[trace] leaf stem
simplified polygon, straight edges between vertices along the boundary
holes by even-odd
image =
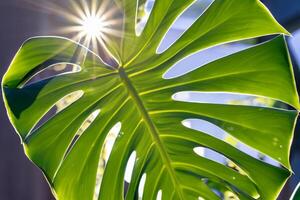
[[[149,132],[158,149],[162,159],[163,163],[165,166],[170,175],[174,188],[178,188],[176,190],[180,199],[184,200],[184,196],[182,190],[178,181],[174,170],[171,164],[171,160],[166,152],[167,152],[160,138],[159,133],[155,125],[149,115],[147,110],[139,96],[139,95],[135,88],[132,84],[125,71],[124,68],[120,67],[119,69],[119,73],[122,81],[128,91],[130,96],[135,103],[141,115],[143,120],[147,126],[149,130]]]

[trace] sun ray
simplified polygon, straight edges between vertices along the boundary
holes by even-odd
[[[114,7],[110,9],[107,9],[107,12],[102,12],[102,14],[100,13],[98,17],[102,16],[104,19],[112,19],[113,18],[113,14],[114,15],[117,13],[118,9],[117,7]]]
[[[94,36],[92,39],[92,48],[94,52],[98,55],[100,54],[97,40]]]
[[[105,12],[106,11],[110,9],[108,9],[109,5],[109,1],[107,0],[103,0],[101,6],[100,5],[97,11],[96,10],[95,16],[99,17],[103,15]]]
[[[97,0],[91,0],[91,15],[94,16],[96,15],[98,5]]]
[[[79,43],[88,48],[100,57],[106,57],[109,63],[114,63],[119,61],[111,54],[110,49],[121,41],[120,38],[123,37],[123,13],[120,7],[115,1],[107,0],[69,0],[67,4],[62,3],[58,4],[59,0],[55,3],[52,1],[43,1],[43,3],[38,3],[33,0],[23,0],[30,4],[32,8],[36,8],[40,11],[50,14],[54,14],[62,18],[62,24],[58,26],[58,28],[51,30],[51,34],[57,34],[61,36],[65,36]]]
[[[75,21],[78,23],[80,23],[85,16],[86,16],[84,11],[83,10],[80,6],[79,3],[78,3],[75,1],[70,1],[70,3],[75,12],[78,16],[79,17],[79,21]],[[75,22],[74,20],[73,22]]]
[[[48,13],[63,16],[67,18],[72,20],[73,21],[79,21],[80,19],[80,17],[67,11],[61,6],[59,6],[52,2],[47,1],[42,3],[37,3],[36,1],[30,0],[22,0],[24,1],[29,5],[30,5],[34,6],[29,8],[34,9],[39,9],[40,12]]]
[[[90,6],[89,6],[87,1],[85,0],[81,0],[80,3],[81,1],[81,5],[85,14],[86,17],[92,16],[91,11],[91,10]]]

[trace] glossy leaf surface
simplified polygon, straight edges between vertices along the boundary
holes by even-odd
[[[3,80],[3,94],[9,117],[23,143],[26,154],[45,174],[58,200],[92,200],[98,192],[98,200],[138,199],[139,194],[138,190],[142,176],[147,174],[142,199],[155,199],[160,191],[163,199],[204,199],[213,200],[222,198],[215,192],[217,184],[221,191],[231,191],[241,199],[275,199],[290,174],[289,153],[298,111],[262,107],[183,102],[173,100],[172,96],[180,91],[224,92],[255,95],[274,99],[288,104],[296,109],[300,108],[291,64],[284,37],[280,35],[267,42],[207,64],[182,76],[164,80],[163,75],[178,61],[195,52],[220,44],[264,35],[283,34],[287,33],[275,20],[259,0],[215,0],[205,12],[170,48],[158,55],[156,51],[162,39],[176,18],[195,1],[191,0],[156,0],[146,25],[140,36],[135,34],[137,0],[117,0],[117,4],[124,10],[124,31],[120,45],[112,45],[109,49],[113,49],[120,65],[116,68],[107,65],[97,55],[71,40],[57,37],[38,37],[26,41],[14,58]],[[206,133],[185,127],[182,122],[187,119],[203,119],[223,129],[236,139],[278,162],[283,167],[276,167],[250,156],[231,145]],[[100,191],[96,191],[96,179],[100,155],[109,131],[120,122],[121,130],[115,142],[105,169]],[[80,71],[62,74],[27,84],[36,74],[51,66],[62,63],[80,66]],[[238,171],[204,157],[197,155],[193,150],[197,147],[205,147],[223,155],[237,165],[243,171]],[[53,116],[40,126],[35,126],[58,101],[75,92],[82,93],[78,99]],[[134,151],[136,155],[133,171],[127,193],[124,198],[124,178],[127,161]],[[82,134],[78,134],[78,130],[92,114],[95,118]],[[78,50],[86,52],[86,59],[74,59]]]

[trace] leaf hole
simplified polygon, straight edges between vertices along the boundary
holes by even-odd
[[[82,134],[87,130],[98,116],[101,110],[99,109],[98,109],[94,111],[84,120],[74,136],[64,156],[65,159],[67,155],[68,155],[76,143],[79,139]]]
[[[162,190],[159,190],[157,194],[156,200],[162,200]]]
[[[80,99],[84,94],[84,93],[81,89],[80,91],[76,91],[71,93],[67,95],[63,98],[61,99],[55,104],[56,108],[56,114],[60,112],[72,104]]]
[[[27,137],[34,133],[35,132],[40,128],[48,121],[60,112],[62,111],[80,99],[84,94],[84,92],[80,90],[81,91],[76,91],[68,94],[55,103],[39,120],[34,126]]]
[[[156,51],[157,55],[162,53],[171,47],[194,23],[204,12],[209,6],[213,1],[214,0],[203,0],[201,1],[197,1],[192,4],[184,11],[177,18],[170,27],[169,29],[161,41]]]
[[[143,198],[143,194],[146,181],[147,175],[148,174],[144,173],[141,178],[139,183],[138,190],[138,198],[141,199]]]
[[[139,36],[141,35],[146,25],[153,8],[155,3],[155,0],[138,0],[137,12],[136,21],[136,28],[135,26],[136,35]]]
[[[94,196],[95,198],[93,199],[98,199],[102,181],[106,165],[107,164],[112,150],[115,142],[119,134],[120,134],[122,125],[121,122],[118,122],[112,127],[106,136],[105,140],[104,141],[103,146],[101,150],[98,167],[97,171],[95,189]]]
[[[232,43],[220,45],[201,50],[190,55],[185,57],[182,59],[178,61],[163,74],[163,78],[166,79],[171,79],[179,77],[189,73],[210,63],[214,61],[227,56],[243,50],[249,47],[250,45],[245,43],[237,42],[232,42]]]
[[[280,167],[282,165],[279,162],[268,156],[247,145],[241,142],[240,141],[237,145],[237,148],[241,151],[251,156],[264,162],[265,163],[272,165],[276,167]],[[272,145],[274,142],[274,138],[272,141]],[[277,158],[280,160],[281,160],[281,158]]]
[[[61,76],[66,74],[77,73],[81,71],[81,67],[78,65],[70,63],[64,62],[62,62],[58,63],[52,64],[47,67],[45,67],[43,66],[49,63],[44,63],[39,66],[36,73],[32,72],[35,73],[30,77],[25,80],[21,87],[23,88],[24,87],[37,83],[44,80],[50,79],[54,77]]]
[[[220,164],[230,168],[242,174],[245,174],[245,172],[236,164],[231,160],[222,154],[215,151],[209,148],[203,147],[198,146],[198,147],[193,148],[194,153],[199,156],[203,157]],[[235,177],[232,178],[235,179]]]
[[[125,186],[124,189],[124,198],[127,195],[128,187],[131,181],[131,179],[135,163],[136,159],[136,151],[133,151],[130,156],[127,162],[125,170],[124,181]]]
[[[220,140],[222,140],[230,136],[229,134],[219,127],[205,120],[199,119],[187,119],[182,121],[182,125],[188,128],[198,131],[200,131],[211,136]]]
[[[132,173],[134,168],[134,166],[136,159],[136,151],[133,151],[130,156],[127,163],[126,167],[124,180],[129,183],[131,182]]]
[[[98,110],[93,111],[86,119],[82,124],[78,131],[77,131],[76,135],[80,136],[81,135],[85,132],[85,131],[93,122],[97,117],[99,115],[100,111],[100,109],[96,109]]]
[[[225,130],[214,124],[205,120],[199,119],[187,119],[183,121],[182,120],[182,125],[188,128],[198,131],[200,131],[211,136],[215,138],[223,141],[233,146],[244,153],[256,159],[258,159],[268,164],[278,167],[280,166],[279,162],[278,162],[272,158],[266,155],[261,153],[255,149],[243,143],[228,133]],[[273,139],[273,143],[278,145],[278,149],[280,146],[279,141],[274,138]],[[212,158],[219,159],[219,156],[214,156],[211,152],[207,154]],[[231,167],[235,167],[235,163],[231,162],[226,163]],[[228,127],[228,131],[230,131],[234,130],[234,127]],[[198,151],[201,152],[200,148]],[[220,159],[223,160],[225,159]]]
[[[178,92],[172,95],[172,99],[176,101],[184,102],[201,103],[221,104],[226,105],[244,105],[248,106],[265,107],[278,107],[275,100],[269,98],[252,95],[240,94],[236,93],[220,92],[203,92],[185,91],[181,91],[183,92]]]

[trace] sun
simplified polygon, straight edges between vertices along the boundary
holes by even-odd
[[[51,11],[54,12],[65,19],[67,25],[57,28],[56,32],[60,34],[67,35],[73,40],[80,43],[93,51],[97,54],[99,54],[99,48],[107,50],[107,45],[112,42],[120,38],[122,34],[122,27],[123,21],[122,12],[117,4],[110,0],[92,0],[88,1],[84,0],[69,0],[69,5],[67,9],[60,7],[54,4],[49,4],[47,7],[48,11],[51,7]]]
[[[48,12],[55,14],[61,18],[63,23],[58,27],[52,30],[51,30],[53,34],[69,38],[85,47],[89,50],[93,51],[95,54],[109,60],[110,65],[117,65],[117,59],[111,53],[108,46],[121,44],[119,43],[124,33],[123,29],[124,19],[124,14],[120,6],[116,1],[108,0],[66,0],[69,2],[64,6],[47,0],[43,5],[34,0],[28,0],[33,5],[40,9],[43,9]],[[86,55],[82,55],[77,59],[84,59]],[[79,54],[84,54],[86,53],[83,49]]]
[[[83,18],[81,24],[81,29],[82,27],[81,33],[86,36],[91,38],[96,37],[101,37],[101,35],[105,27],[105,22],[101,17],[93,16],[88,16]]]

